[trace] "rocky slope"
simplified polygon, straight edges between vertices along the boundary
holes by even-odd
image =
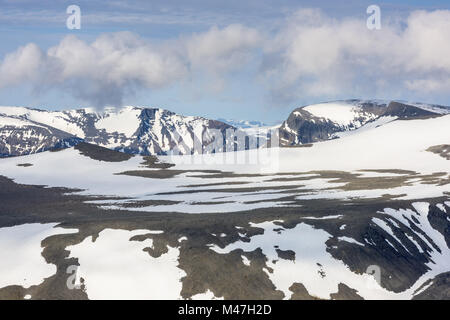
[[[301,107],[294,110],[280,128],[280,144],[284,146],[289,146],[312,143],[340,137],[343,133],[355,130],[369,123],[374,122],[385,123],[397,119],[401,120],[434,117],[450,113],[450,108],[442,106],[416,103],[391,102],[383,101],[347,100],[320,104]]]
[[[19,107],[0,107],[0,155],[5,156],[14,156],[28,154],[54,148],[73,145],[80,141],[84,141],[112,149],[134,154],[141,154],[145,155],[174,153],[185,154],[197,153],[214,141],[216,132],[226,137],[226,130],[237,131],[234,127],[219,121],[206,119],[201,117],[184,116],[162,109],[138,107],[128,107],[118,110],[109,109],[101,112],[85,109],[62,111],[49,111]]]
[[[0,115],[0,157],[5,157],[40,152],[48,150],[70,147],[75,145],[82,140],[68,133],[49,126],[24,119],[22,119]]]
[[[0,157],[24,155],[57,148],[70,147],[82,141],[131,154],[153,155],[209,153],[257,148],[263,146],[270,136],[270,131],[279,128],[280,146],[292,146],[312,143],[341,137],[357,129],[370,124],[381,125],[397,119],[401,120],[434,117],[441,116],[450,112],[450,108],[434,105],[379,101],[347,100],[307,106],[295,109],[281,126],[267,126],[255,121],[222,121],[190,116],[183,116],[163,109],[139,107],[125,107],[121,109],[107,109],[102,112],[86,109],[59,111],[49,111],[19,107],[0,107]]]

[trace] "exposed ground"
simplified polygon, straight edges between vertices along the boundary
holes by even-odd
[[[419,171],[429,163],[409,162],[408,166],[375,170],[366,165],[355,170],[312,170],[297,165],[297,154],[322,162],[321,157],[311,157],[324,144],[297,150],[286,149],[284,155],[293,157],[284,162],[290,167],[283,172],[235,171],[215,166],[175,166],[157,158],[126,155],[83,143],[78,144],[76,149],[21,158],[4,159],[0,171],[0,231],[9,227],[30,224],[55,223],[74,232],[43,237],[40,242],[46,263],[56,266],[56,272],[39,283],[26,287],[15,284],[0,288],[0,299],[88,299],[92,293],[92,279],[88,274],[79,289],[68,289],[68,267],[84,264],[70,249],[82,244],[97,245],[106,230],[146,231],[130,237],[129,242],[146,245],[137,252],[150,260],[164,257],[176,249],[175,267],[183,272],[178,297],[187,299],[210,291],[215,297],[229,299],[359,299],[367,296],[358,280],[368,277],[368,267],[375,266],[381,270],[377,292],[396,297],[412,288],[417,290],[406,297],[450,299],[447,288],[450,256],[450,176],[447,163],[448,145],[441,145],[443,138],[437,137],[431,148],[422,148],[412,155],[432,162],[434,170]],[[315,278],[325,289],[317,290],[309,284],[304,274]],[[112,257],[110,252],[102,252],[92,260],[107,261]],[[339,272],[346,273],[348,281],[333,283]],[[299,277],[287,283],[280,276],[279,270],[285,270],[282,275]],[[393,155],[386,163],[396,163]],[[287,245],[279,245],[289,235]]]
[[[168,247],[180,246],[179,267],[188,274],[182,279],[181,297],[186,298],[210,290],[217,296],[227,299],[281,299],[285,295],[276,289],[263,270],[266,266],[266,258],[260,250],[244,253],[238,250],[225,255],[219,254],[208,248],[212,244],[223,247],[238,240],[261,234],[262,230],[252,227],[249,223],[280,220],[280,230],[292,228],[303,222],[328,232],[334,236],[327,243],[329,253],[346,264],[356,273],[364,273],[368,265],[377,264],[383,268],[382,284],[385,288],[398,292],[407,288],[415,282],[426,269],[426,258],[418,252],[406,256],[383,242],[389,235],[369,222],[380,214],[376,213],[385,208],[408,208],[412,202],[387,198],[375,201],[368,199],[356,201],[322,200],[301,201],[302,206],[252,210],[238,213],[193,215],[173,213],[125,212],[121,210],[103,210],[92,204],[86,203],[91,197],[73,195],[68,192],[73,190],[16,184],[8,178],[0,177],[0,202],[2,206],[0,213],[0,227],[27,223],[62,222],[63,228],[78,228],[78,233],[51,236],[43,242],[43,255],[47,261],[57,266],[57,273],[39,285],[25,289],[16,285],[0,289],[0,299],[20,299],[29,294],[35,299],[86,299],[88,295],[82,290],[67,290],[67,267],[78,263],[74,258],[67,259],[69,252],[64,248],[79,243],[90,236],[96,238],[103,229],[133,229],[164,230],[163,234],[152,234],[135,240],[142,241],[147,237],[153,238],[154,246],[147,251],[151,256],[157,257],[166,252]],[[447,290],[437,290],[446,283],[445,277],[439,276],[431,287],[417,297],[424,298],[450,298]],[[354,290],[342,284],[337,292],[332,294],[332,299],[356,299],[360,298]],[[364,247],[336,240],[343,235],[361,241],[368,236],[378,245]],[[314,299],[300,283],[292,286],[292,299]],[[449,222],[436,218],[436,227],[449,231]],[[293,259],[293,253],[279,250],[279,259]],[[424,199],[433,205],[449,199]],[[242,253],[251,261],[249,266],[242,264]],[[310,219],[336,215],[338,212],[342,217],[329,219]],[[179,242],[180,237],[187,237],[185,241]],[[339,228],[346,224],[345,231]],[[223,237],[213,236],[225,233]],[[339,179],[346,175],[340,173]]]

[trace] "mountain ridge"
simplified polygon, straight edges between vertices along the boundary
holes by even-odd
[[[342,100],[303,106],[292,111],[287,120],[283,122],[280,128],[280,144],[283,146],[289,146],[313,143],[327,140],[337,138],[343,133],[358,129],[365,125],[382,119],[397,120],[402,120],[442,116],[450,113],[450,107],[417,103],[406,103],[397,101],[373,100],[354,100]]]
[[[148,155],[153,154],[166,154],[176,149],[181,154],[192,154],[200,141],[202,147],[210,143],[214,136],[214,130],[219,130],[224,136],[227,129],[237,130],[234,127],[216,120],[212,120],[201,117],[179,115],[171,111],[159,108],[133,107],[129,106],[117,110],[107,109],[103,112],[95,112],[90,109],[81,109],[62,111],[50,111],[20,107],[0,107],[0,134],[3,138],[0,147],[3,156],[9,156],[22,155],[52,149],[58,143],[64,139],[79,140],[127,153]],[[8,123],[21,122],[17,127],[28,129],[26,134],[22,134],[14,139],[10,137],[15,128]],[[37,132],[37,127],[42,128]],[[40,147],[29,147],[37,145]],[[6,142],[7,137],[11,138]],[[47,131],[42,131],[45,127]]]
[[[380,126],[389,121],[441,116],[450,113],[450,107],[419,103],[407,103],[399,101],[350,99],[328,102],[304,106],[294,109],[286,120],[278,126],[268,126],[260,121],[211,119],[197,116],[186,116],[161,108],[138,106],[127,106],[120,108],[106,108],[101,112],[88,108],[60,111],[50,111],[33,108],[0,106],[0,157],[19,156],[58,148],[71,147],[82,141],[130,154],[157,155],[179,154],[183,155],[207,152],[218,152],[261,147],[267,140],[271,130],[279,127],[279,146],[291,146],[313,143],[341,137],[345,134],[369,124],[378,122]],[[257,138],[257,145],[250,146],[249,137]],[[209,150],[212,144],[214,151]],[[238,136],[246,136],[243,140]]]

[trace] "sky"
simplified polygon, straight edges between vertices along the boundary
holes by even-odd
[[[16,105],[53,110],[93,107],[100,110],[106,106],[120,106],[129,105],[159,107],[183,114],[216,118],[254,120],[275,123],[285,119],[295,107],[319,102],[353,98],[414,101],[450,105],[450,2],[434,0],[384,1],[352,1],[338,2],[333,0],[305,1],[283,0],[234,0],[96,1],[0,0],[0,105]],[[71,14],[66,13],[68,5],[77,5],[81,10],[80,29],[68,29],[66,23]],[[380,7],[380,29],[369,29],[366,22],[374,13],[366,11],[371,4]]]

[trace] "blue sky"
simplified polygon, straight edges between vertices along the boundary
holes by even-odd
[[[21,105],[40,108],[61,109],[89,106],[101,108],[103,104],[160,106],[184,114],[274,122],[284,119],[294,107],[311,103],[346,98],[372,98],[422,101],[450,105],[450,67],[445,57],[449,50],[439,39],[448,39],[447,23],[450,7],[449,1],[347,1],[343,4],[336,1],[251,0],[245,1],[215,1],[211,0],[183,1],[54,1],[0,0],[0,80],[0,105]],[[366,8],[374,3],[381,8],[382,30],[369,32],[365,30]],[[81,30],[66,29],[66,7],[73,3],[81,8]],[[109,64],[109,42],[120,57]],[[100,60],[87,62],[82,59],[75,64],[74,60],[82,56]],[[65,52],[72,52],[76,58],[66,59]],[[104,34],[120,36],[101,38]],[[407,50],[415,50],[418,54],[410,54]],[[30,44],[25,51],[19,49]],[[132,71],[141,73],[133,77]]]

